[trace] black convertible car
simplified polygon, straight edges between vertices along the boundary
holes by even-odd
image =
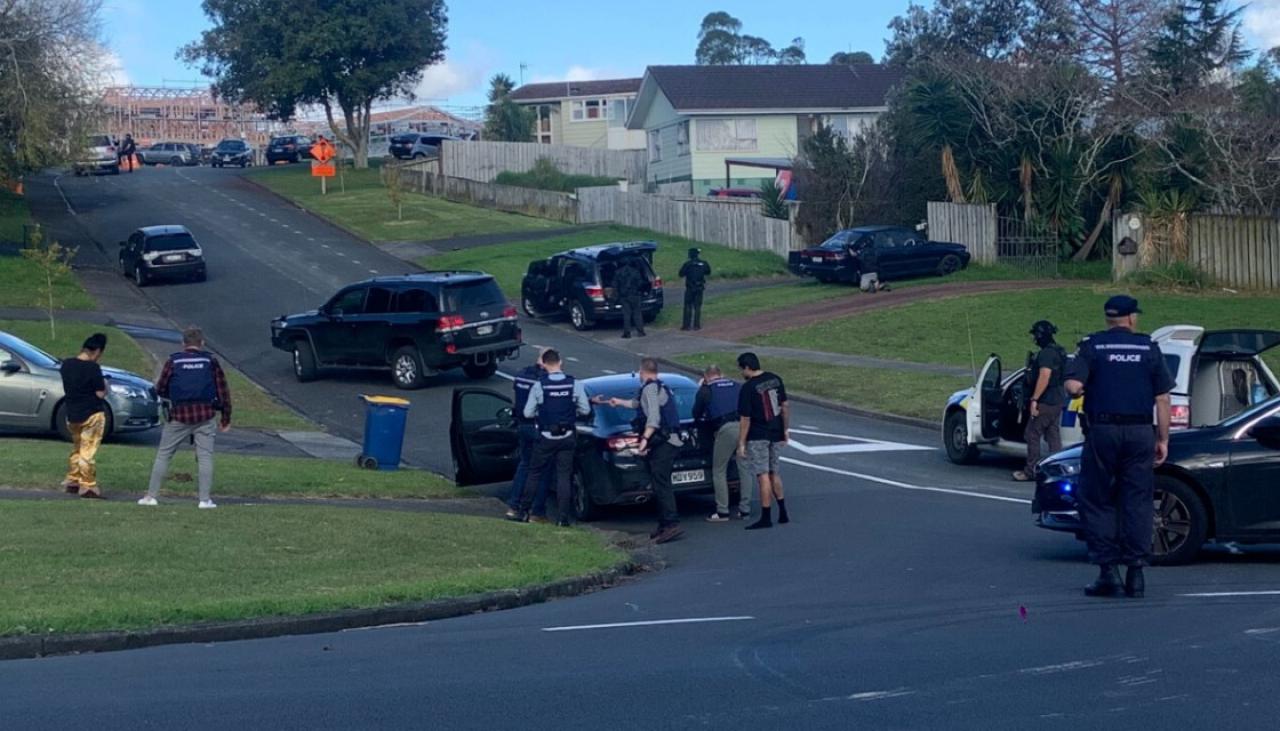
[[[1280,543],[1280,399],[1271,399],[1213,426],[1177,431],[1170,436],[1169,459],[1156,471],[1153,558],[1155,564],[1174,565],[1192,562],[1206,541],[1245,543]],[[1037,526],[1053,530],[1082,533],[1076,506],[1082,447],[1076,446],[1042,461],[1032,507]]]
[[[881,280],[890,281],[929,275],[945,276],[967,267],[970,261],[970,254],[965,246],[949,242],[931,241],[923,234],[908,228],[889,226],[867,226],[839,231],[819,246],[789,253],[789,270],[800,276],[812,276],[823,282],[859,282],[861,274],[860,258],[865,250],[873,247],[878,263],[878,275]]]
[[[602,505],[621,505],[647,503],[653,496],[645,460],[635,452],[640,440],[632,426],[636,411],[595,405],[590,416],[579,420],[572,505],[578,521],[593,520]],[[450,439],[458,484],[474,484],[511,480],[514,474],[517,460],[517,436],[512,414],[512,397],[481,388],[460,388],[454,390]],[[662,380],[675,394],[683,427],[681,432],[685,442],[674,464],[672,477],[676,495],[712,492],[712,441],[693,425],[692,411],[697,385],[684,375],[664,374]],[[616,375],[580,379],[588,397],[636,398],[641,383],[635,375]],[[731,465],[729,476],[731,490],[736,489],[736,472]]]

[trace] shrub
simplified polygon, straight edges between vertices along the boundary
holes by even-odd
[[[1212,288],[1215,284],[1213,278],[1206,272],[1184,261],[1170,264],[1157,266],[1133,272],[1126,277],[1125,281],[1133,285],[1169,289],[1181,289],[1202,290]]]
[[[790,212],[788,204],[782,197],[783,191],[773,179],[766,179],[760,184],[762,214],[767,217],[784,220],[789,220]]]
[[[494,182],[498,184],[561,192],[574,192],[577,188],[609,186],[615,185],[617,181],[613,178],[585,175],[567,174],[562,171],[548,158],[539,158],[531,170],[521,173],[506,171],[499,173]]]

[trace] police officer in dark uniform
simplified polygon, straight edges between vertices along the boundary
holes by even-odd
[[[528,522],[535,491],[546,470],[554,471],[559,513],[558,526],[568,526],[571,509],[571,482],[576,443],[576,418],[590,414],[590,404],[581,385],[561,370],[561,357],[557,351],[548,348],[540,358],[546,373],[531,388],[523,413],[526,419],[534,419],[539,438],[533,449],[532,460],[523,489],[518,509],[508,519],[520,522]]]
[[[532,388],[548,373],[542,366],[540,354],[538,361],[520,370],[513,379],[513,394],[514,398],[513,415],[517,429],[518,447],[518,461],[507,502],[508,506],[507,518],[517,517],[524,488],[532,461],[533,450],[538,440],[538,433],[534,419],[525,417],[524,413]],[[554,475],[549,469],[542,475],[532,505],[531,522],[546,522],[546,501]]]
[[[631,338],[630,332],[634,328],[640,338],[645,336],[642,308],[642,297],[647,278],[639,269],[635,263],[624,261],[620,266],[614,281],[615,286],[622,310],[622,338]]]
[[[694,419],[703,430],[705,437],[713,445],[712,476],[717,511],[707,518],[708,522],[722,523],[731,520],[728,484],[728,465],[735,459],[740,433],[738,406],[740,398],[741,384],[724,376],[718,365],[710,365],[704,370],[702,383],[696,395],[693,410]],[[750,516],[750,489],[742,489],[737,510],[739,517],[744,519]]]
[[[681,331],[700,330],[701,310],[706,281],[711,273],[711,266],[705,261],[700,259],[700,250],[696,248],[689,248],[688,253],[688,260],[684,263],[677,275],[684,278],[685,284],[683,317]]]
[[[1143,568],[1148,562],[1152,543],[1154,469],[1167,458],[1170,421],[1170,392],[1175,384],[1157,344],[1137,330],[1138,301],[1123,295],[1110,298],[1104,306],[1108,329],[1084,338],[1065,369],[1066,389],[1071,396],[1085,395],[1084,406],[1087,428],[1082,464],[1079,512],[1088,545],[1090,561],[1100,567],[1099,577],[1084,589],[1087,596],[1114,596],[1122,590],[1129,597],[1141,598],[1145,591]],[[1122,563],[1128,568],[1122,585],[1117,568]],[[1151,426],[1154,407],[1156,427]]]

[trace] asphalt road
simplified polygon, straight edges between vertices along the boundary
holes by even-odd
[[[687,538],[663,548],[669,568],[604,592],[527,608],[426,624],[323,635],[0,663],[0,726],[54,728],[90,723],[99,728],[781,728],[1203,728],[1274,728],[1280,708],[1274,693],[1280,631],[1280,554],[1213,550],[1192,567],[1149,570],[1147,600],[1087,600],[1078,589],[1092,574],[1074,540],[1032,528],[1026,488],[1007,482],[1007,462],[962,469],[947,464],[932,433],[802,406],[796,408],[796,441],[783,468],[794,523],[758,533],[699,521],[706,503],[686,504]],[[204,323],[219,348],[253,376],[338,429],[353,416],[354,394],[379,383],[344,379],[300,387],[292,382],[287,356],[269,350],[267,316],[315,305],[346,279],[391,266],[376,252],[260,194],[220,170],[171,170],[115,179],[63,181],[68,197],[89,229],[113,237],[143,223],[180,222],[192,227],[210,252],[210,283],[146,289],[148,296],[175,316]],[[633,357],[551,327],[529,325],[527,341],[560,346],[578,375],[631,368]],[[412,456],[428,465],[442,465],[443,410],[450,382],[414,394]]]

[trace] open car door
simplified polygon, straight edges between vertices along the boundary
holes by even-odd
[[[458,388],[453,391],[450,441],[455,471],[455,480],[459,485],[480,484],[509,480],[513,477],[518,460],[518,438],[512,410],[512,399],[491,390],[475,388]]]
[[[1002,375],[1001,362],[998,356],[993,355],[988,358],[981,371],[966,411],[971,443],[996,441],[999,437],[1000,415],[1003,397],[1002,390]]]

